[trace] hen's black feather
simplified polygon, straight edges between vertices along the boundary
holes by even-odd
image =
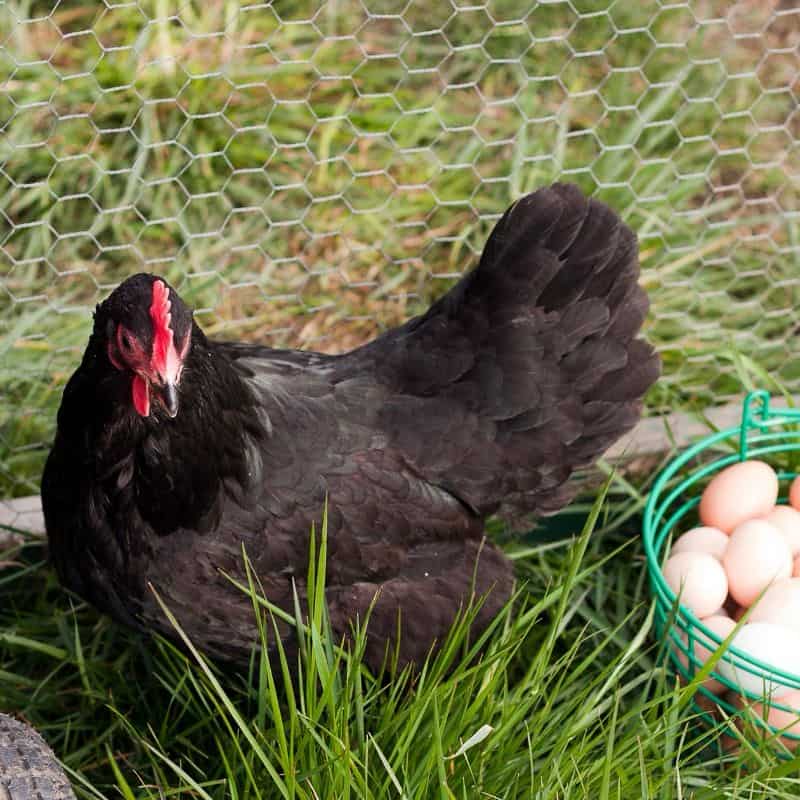
[[[339,636],[374,603],[369,625],[369,661],[378,666],[401,618],[400,662],[420,663],[472,594],[488,594],[476,624],[482,629],[510,595],[513,570],[504,555],[481,538],[485,516],[498,513],[514,521],[561,507],[573,493],[572,472],[591,463],[638,419],[642,396],[658,375],[658,360],[646,342],[636,339],[648,302],[638,283],[636,238],[606,206],[583,197],[576,187],[558,184],[525,197],[508,210],[491,234],[479,265],[423,315],[340,357],[207,340],[195,324],[180,386],[180,413],[172,420],[157,406],[149,418],[136,415],[130,405],[130,376],[112,368],[105,353],[106,321],[134,282],[150,287],[154,276],[129,278],[99,309],[84,360],[64,391],[56,440],[43,477],[42,496],[53,558],[64,583],[121,621],[169,630],[146,585],[151,582],[197,644],[231,658],[248,654],[256,635],[250,602],[224,575],[243,578],[243,545],[270,600],[291,610],[294,584],[303,600],[310,528],[328,499],[329,521],[328,601],[333,628]],[[280,631],[290,646],[292,630]]]

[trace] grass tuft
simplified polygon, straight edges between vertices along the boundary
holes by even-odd
[[[602,493],[590,509],[580,534],[553,545],[520,547],[516,562],[520,583],[516,595],[480,642],[469,640],[469,623],[476,609],[467,609],[438,653],[417,675],[374,676],[363,666],[365,627],[355,629],[352,644],[344,650],[332,639],[323,600],[327,532],[323,523],[309,567],[309,616],[295,621],[303,644],[297,665],[282,652],[255,651],[248,670],[209,662],[174,621],[181,649],[161,638],[147,640],[117,626],[62,591],[42,559],[41,545],[31,539],[11,554],[14,564],[0,579],[0,707],[36,725],[63,759],[82,798],[308,798],[416,798],[715,797],[724,795],[779,798],[796,796],[797,778],[762,737],[730,730],[743,743],[738,752],[723,754],[718,747],[720,732],[701,726],[685,703],[685,693],[667,669],[651,633],[652,612],[645,585],[643,560],[630,522],[599,537],[598,520],[613,518],[623,495],[613,481],[607,498]],[[275,621],[252,574],[246,586],[265,637]]]

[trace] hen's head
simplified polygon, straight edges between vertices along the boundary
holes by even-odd
[[[185,360],[191,346],[192,324],[192,313],[176,293],[161,277],[147,274],[138,274],[125,280],[96,310],[94,330],[112,367],[131,376],[132,403],[137,413],[143,417],[149,416],[153,397],[162,404],[169,416],[174,418],[178,412],[178,389]]]

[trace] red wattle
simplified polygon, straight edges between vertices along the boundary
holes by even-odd
[[[149,384],[147,380],[137,374],[133,377],[132,389],[133,403],[135,408],[139,415],[145,417],[149,416],[150,408],[150,401]]]

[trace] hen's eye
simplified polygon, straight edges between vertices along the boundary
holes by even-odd
[[[133,340],[130,334],[123,329],[119,329],[118,342],[121,349],[128,354],[132,353],[134,346]]]

